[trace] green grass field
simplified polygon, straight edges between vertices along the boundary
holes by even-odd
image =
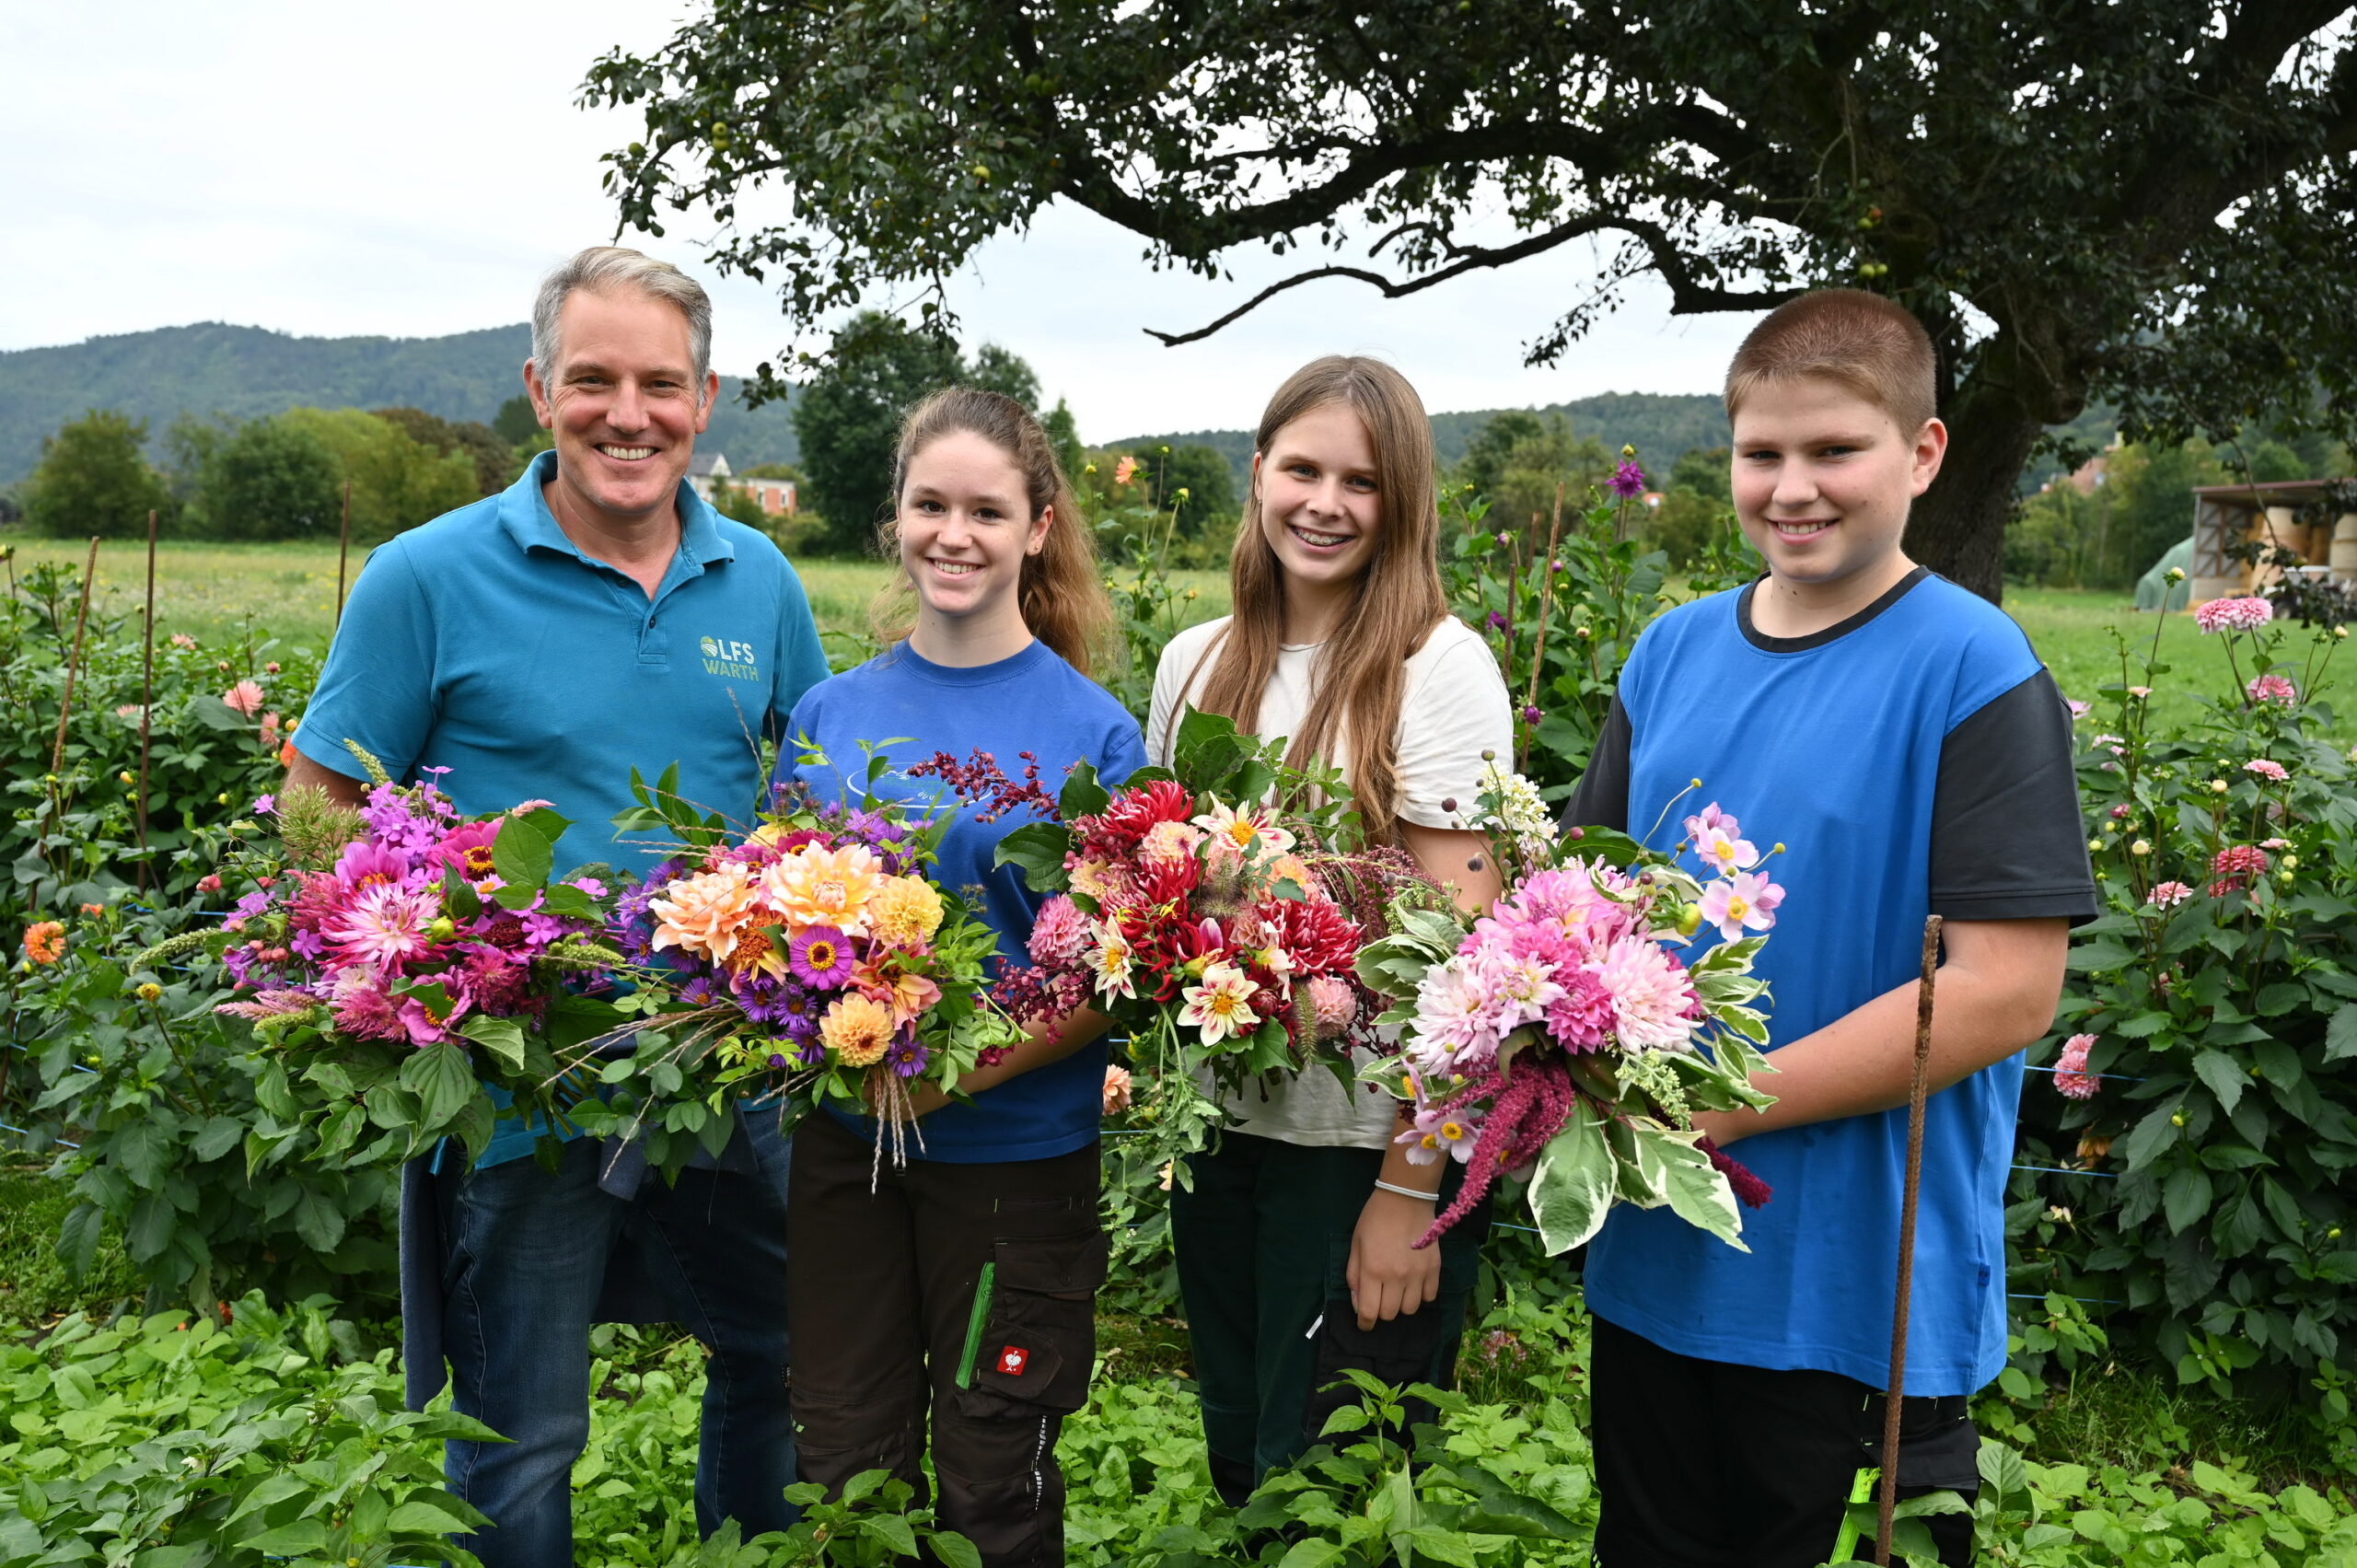
[[[309,544],[229,544],[168,540],[159,548],[157,572],[158,626],[206,638],[241,636],[248,626],[292,644],[319,644],[331,629],[336,600],[338,557],[333,547]],[[2097,703],[2098,688],[2121,677],[2111,633],[2116,629],[2142,647],[2150,644],[2156,618],[2135,611],[2127,594],[2036,588],[2010,590],[2004,604],[2025,629],[2066,695]],[[821,560],[796,563],[822,632],[864,635],[868,605],[888,569],[879,562]],[[2163,631],[2163,656],[2175,667],[2162,685],[2161,711],[2184,711],[2190,688],[2223,694],[2233,682],[2218,644],[2195,633],[2188,615],[2171,616]],[[144,549],[132,541],[110,541],[100,548],[94,613],[127,615],[136,611],[144,587]],[[13,567],[20,577],[41,562],[56,562],[78,575],[86,548],[64,540],[18,540]],[[1178,581],[1203,590],[1190,607],[1197,620],[1225,613],[1225,573],[1202,571],[1173,574]],[[355,550],[349,570],[355,576],[365,553]]]

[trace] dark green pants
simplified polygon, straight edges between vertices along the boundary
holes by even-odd
[[[1171,1215],[1179,1284],[1189,1326],[1213,1476],[1224,1496],[1237,1502],[1271,1468],[1286,1464],[1315,1442],[1331,1411],[1357,1400],[1342,1372],[1355,1366],[1395,1385],[1422,1381],[1446,1388],[1450,1378],[1487,1220],[1486,1204],[1442,1238],[1442,1286],[1435,1301],[1363,1332],[1358,1329],[1345,1277],[1352,1236],[1382,1165],[1380,1151],[1301,1146],[1229,1131],[1212,1150],[1192,1157],[1193,1190],[1172,1189]],[[1459,1172],[1452,1163],[1444,1191],[1454,1193]],[[1428,1405],[1410,1421],[1434,1419]]]

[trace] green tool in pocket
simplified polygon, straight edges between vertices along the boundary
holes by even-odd
[[[995,1261],[986,1261],[982,1266],[977,1285],[970,1319],[969,1329],[956,1379],[957,1387],[962,1389],[970,1388],[994,1285]]]

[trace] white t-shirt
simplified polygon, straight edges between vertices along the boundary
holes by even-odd
[[[1404,821],[1438,830],[1458,825],[1440,803],[1450,798],[1469,808],[1482,781],[1484,750],[1510,758],[1513,740],[1509,697],[1492,654],[1478,633],[1453,617],[1440,621],[1408,661],[1396,740],[1398,811]],[[1326,1068],[1317,1067],[1262,1089],[1256,1084],[1225,1101],[1246,1132],[1301,1145],[1385,1148],[1394,1132],[1396,1100],[1374,1085],[1345,1088]],[[1145,740],[1149,763],[1168,767],[1179,716],[1199,696],[1219,657],[1213,650],[1232,619],[1225,617],[1180,631],[1166,646],[1157,668]],[[1309,708],[1321,645],[1283,645],[1260,706],[1259,735],[1265,739],[1286,738],[1299,726]],[[1341,732],[1327,762],[1349,775],[1351,742]]]

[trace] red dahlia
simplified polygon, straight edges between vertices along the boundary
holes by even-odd
[[[1188,821],[1194,814],[1192,798],[1178,782],[1165,779],[1121,792],[1094,821],[1104,833],[1133,844],[1159,821]]]

